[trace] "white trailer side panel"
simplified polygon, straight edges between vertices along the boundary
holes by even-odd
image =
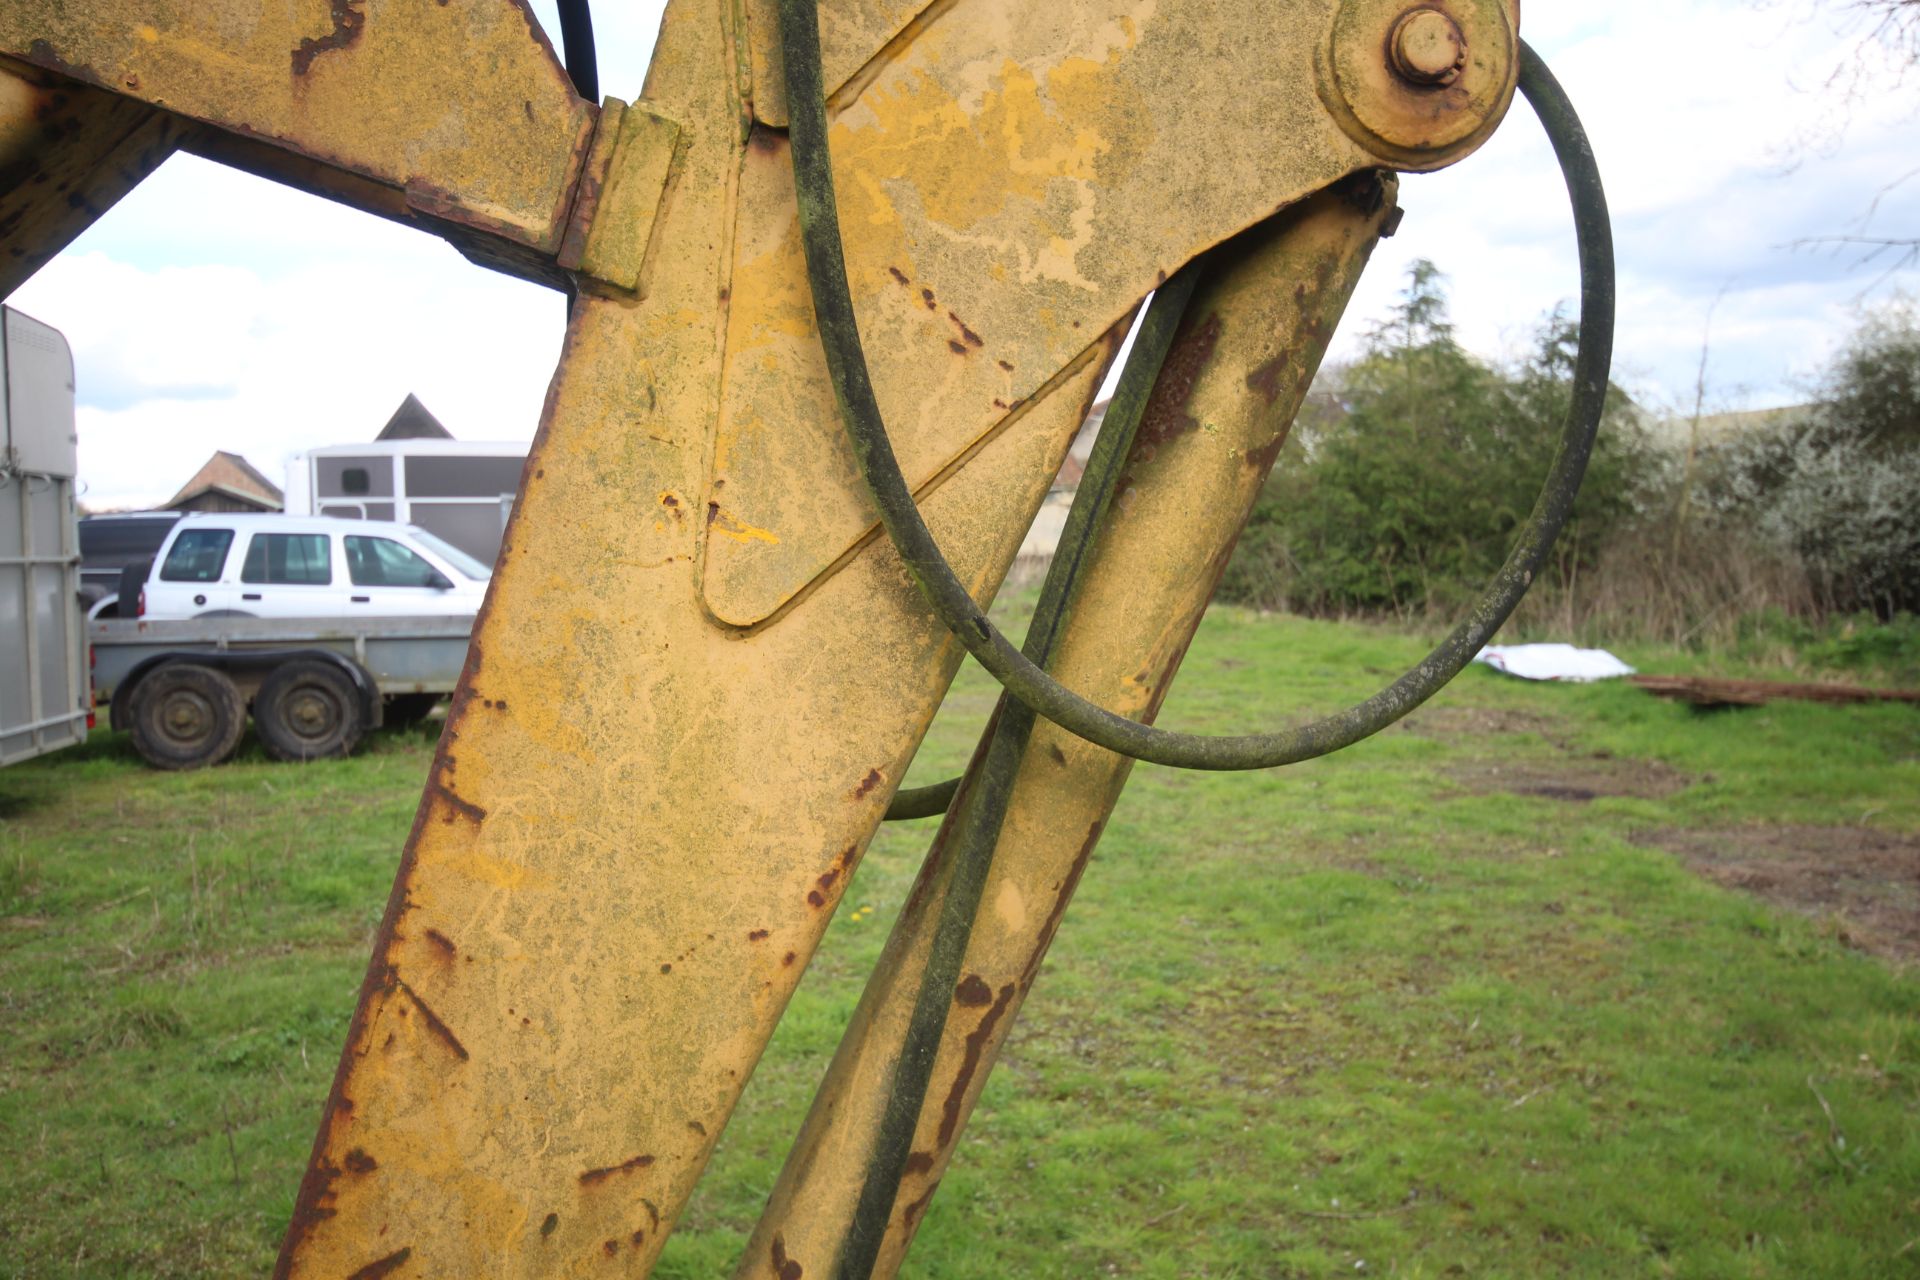
[[[74,421],[74,376],[70,349],[59,331],[10,309],[0,307],[0,765],[9,764],[85,740],[90,697],[83,620],[80,606],[76,492],[77,442]]]

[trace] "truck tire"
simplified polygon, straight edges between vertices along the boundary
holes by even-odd
[[[336,665],[320,660],[293,660],[273,669],[263,682],[252,704],[255,725],[266,752],[277,760],[301,762],[350,755],[365,733],[366,723],[360,692],[351,677]]]
[[[128,699],[134,748],[149,764],[161,769],[184,770],[216,765],[231,756],[239,742],[246,724],[245,704],[235,684],[222,672],[194,663],[168,662],[143,677]]]
[[[444,695],[431,693],[404,693],[387,696],[383,711],[383,723],[386,728],[401,729],[413,727],[424,721],[442,700]]]

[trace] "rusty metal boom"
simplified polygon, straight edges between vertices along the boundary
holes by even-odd
[[[1213,768],[1267,767],[1353,742],[1444,684],[1519,598],[1577,487],[1606,378],[1611,305],[1604,208],[1572,111],[1518,39],[1518,0],[672,0],[640,98],[596,101],[585,3],[568,0],[565,67],[521,0],[9,1],[0,14],[0,293],[3,297],[175,150],[185,149],[441,235],[478,263],[568,290],[575,302],[512,522],[377,939],[276,1272],[283,1277],[645,1276],[652,1268],[966,651],[1009,689],[967,777],[900,809],[949,813],[736,1271],[746,1279],[895,1274],[1136,758]],[[1396,172],[1437,170],[1474,152],[1505,117],[1523,71],[1574,182],[1588,299],[1575,415],[1536,520],[1485,601],[1428,662],[1342,723],[1220,744],[1151,725],[1375,242],[1398,221]],[[1023,653],[984,615],[1144,299],[1153,298]]]

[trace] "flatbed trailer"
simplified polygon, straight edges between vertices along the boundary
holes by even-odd
[[[348,754],[367,731],[388,724],[418,721],[457,684],[468,650],[472,623],[464,617],[407,617],[331,620],[220,617],[188,620],[97,619],[87,625],[95,698],[110,705],[112,727],[130,732],[136,749],[157,768],[198,768],[225,760],[237,746],[250,713],[262,743],[276,759],[303,760]]]

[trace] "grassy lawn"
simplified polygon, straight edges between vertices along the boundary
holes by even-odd
[[[922,1231],[907,1273],[919,1277],[1723,1276],[1848,1278],[1920,1274],[1920,971],[1905,967],[1920,932],[1920,709],[1796,706],[1704,715],[1621,686],[1540,688],[1473,669],[1413,720],[1337,758],[1262,776],[1212,776],[1138,768]],[[0,774],[0,1136],[0,1276],[260,1275],[277,1247],[430,751],[425,737],[389,735],[355,760],[300,768],[270,763],[252,747],[234,765],[183,777],[148,772],[117,736]],[[801,989],[660,1269],[673,1278],[728,1274],[932,831],[928,821],[886,829],[861,867],[844,911]],[[1419,643],[1389,632],[1215,610],[1194,647],[1161,723],[1205,731],[1267,727],[1363,695],[1419,654]],[[992,702],[991,683],[969,667],[915,770],[919,782],[957,770]],[[1689,659],[1628,652],[1648,670],[1688,670]]]

